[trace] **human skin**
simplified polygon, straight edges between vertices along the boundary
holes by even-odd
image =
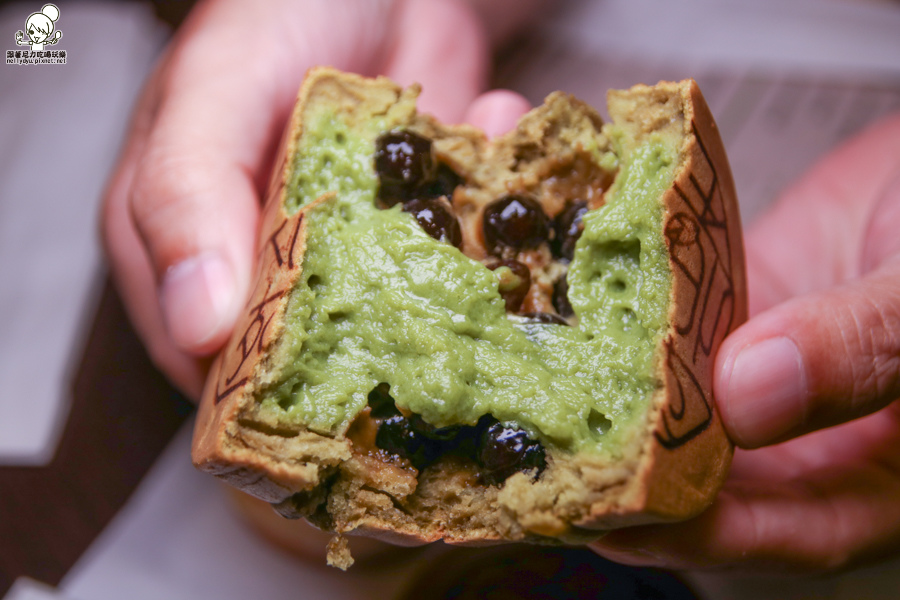
[[[713,506],[700,517],[684,523],[626,529],[609,534],[592,547],[601,554],[624,563],[684,568],[729,566],[747,569],[836,569],[900,550],[900,410],[894,401],[900,394],[900,135],[900,115],[872,127],[815,166],[745,233],[752,318],[725,340],[717,358],[715,377],[716,401],[729,434],[739,447],[728,482]],[[422,82],[421,108],[448,122],[466,120],[495,135],[509,129],[529,106],[522,97],[503,91],[483,95],[491,44],[521,25],[498,17],[504,11],[526,20],[540,2],[511,11],[490,0],[323,1],[275,0],[254,3],[220,0],[199,4],[177,35],[144,89],[121,158],[108,185],[102,218],[105,243],[114,278],[130,316],[156,365],[190,397],[198,398],[211,355],[226,341],[250,285],[261,198],[280,133],[306,68],[321,63],[369,75],[385,74],[402,83]]]

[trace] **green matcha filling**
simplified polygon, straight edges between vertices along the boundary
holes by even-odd
[[[671,278],[662,230],[661,194],[671,186],[677,149],[672,141],[656,138],[633,148],[620,129],[609,130],[621,168],[606,205],[584,216],[585,227],[568,273],[569,299],[579,321],[578,327],[532,323],[506,312],[498,290],[500,276],[449,244],[435,241],[399,206],[382,211],[373,204],[378,184],[372,161],[375,137],[395,125],[386,120],[370,124],[370,130],[351,132],[334,114],[322,113],[306,126],[286,204],[291,212],[331,191],[339,192],[307,213],[307,246],[303,274],[289,299],[284,337],[275,357],[278,381],[261,390],[262,409],[325,434],[341,434],[367,403],[367,394],[381,382],[387,382],[397,405],[418,414],[433,425],[473,424],[488,412],[500,421],[514,422],[548,447],[568,451],[594,450],[614,454],[633,422],[642,418],[652,392],[661,384],[655,377],[655,352],[666,327]]]

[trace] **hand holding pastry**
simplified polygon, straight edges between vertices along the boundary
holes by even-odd
[[[746,239],[751,319],[724,341],[717,361],[715,393],[726,429],[739,447],[728,482],[711,509],[696,520],[676,525],[637,528],[612,533],[595,545],[600,554],[628,563],[688,567],[731,565],[741,568],[824,569],[843,567],[882,557],[900,550],[900,404],[900,277],[900,115],[878,123],[825,158],[783,196],[771,210],[749,229]]]

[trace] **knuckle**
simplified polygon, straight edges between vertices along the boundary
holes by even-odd
[[[866,295],[860,294],[850,305],[847,314],[849,321],[839,328],[843,353],[849,364],[851,409],[860,416],[886,405],[900,394],[900,297],[888,290],[870,291]]]
[[[208,203],[215,193],[216,178],[202,158],[190,153],[174,150],[170,152],[151,150],[145,157],[138,170],[131,193],[130,208],[132,219],[158,268],[200,244],[203,237],[202,224],[208,220]]]
[[[208,182],[212,179],[194,157],[176,152],[155,152],[151,150],[139,166],[131,191],[129,208],[132,222],[147,251],[155,272],[159,276],[172,264],[195,251],[203,243],[204,199],[209,197],[212,187]]]
[[[199,175],[200,169],[196,168],[194,160],[177,152],[161,152],[150,150],[142,162],[136,174],[131,196],[132,210],[138,224],[150,221],[157,216],[175,210],[181,211],[190,205],[190,200],[207,188]]]

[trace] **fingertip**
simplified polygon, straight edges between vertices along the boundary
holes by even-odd
[[[170,337],[178,348],[192,355],[205,356],[215,351],[223,345],[236,320],[240,304],[234,268],[221,255],[211,252],[187,258],[167,269],[159,289],[159,299],[165,325]]]
[[[521,116],[528,112],[531,108],[529,101],[522,95],[509,90],[493,90],[479,96],[471,103],[466,112],[463,120],[468,123],[482,130],[490,138],[499,136],[515,128]]]
[[[754,448],[779,440],[803,424],[808,397],[808,387],[803,357],[796,343],[788,337],[778,336],[754,342],[731,353],[725,358],[717,392],[720,399],[724,425],[734,441],[743,448]]]
[[[132,219],[150,263],[157,285],[155,299],[158,303],[162,328],[176,349],[192,356],[207,356],[218,350],[225,342],[236,320],[249,286],[259,212],[256,191],[247,170],[238,164],[227,166],[205,162],[198,156],[171,151],[165,159],[145,159],[143,167],[136,176],[130,203]]]

